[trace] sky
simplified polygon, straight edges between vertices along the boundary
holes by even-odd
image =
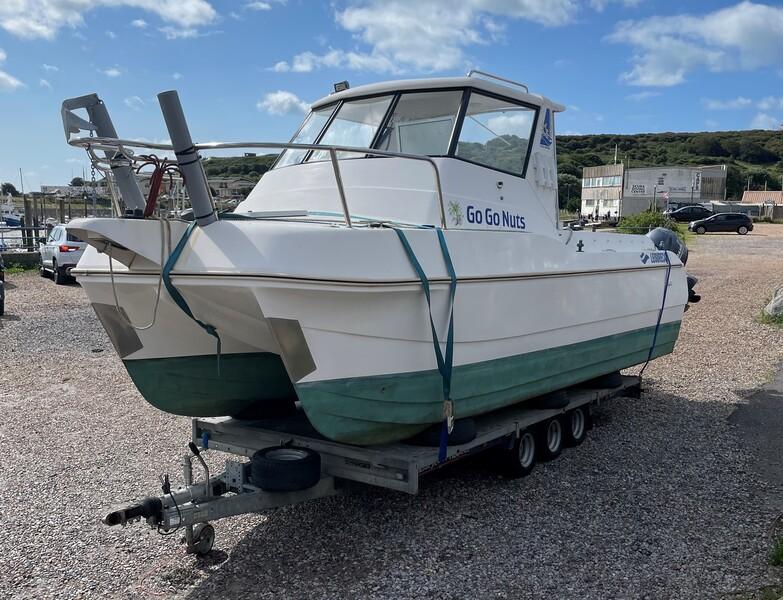
[[[339,0],[322,2],[305,0],[0,0],[0,180],[19,184],[19,169],[23,169],[25,190],[66,183],[90,168],[84,152],[66,145],[60,117],[62,99],[95,92],[105,101],[120,137],[160,141],[168,139],[155,94],[177,88],[195,141],[288,141],[312,101],[329,94],[334,82],[345,80],[356,85],[392,79],[460,75],[474,67],[527,83],[531,90],[568,106],[557,122],[558,134],[624,133],[756,129],[779,129],[783,116],[783,4],[705,0]]]

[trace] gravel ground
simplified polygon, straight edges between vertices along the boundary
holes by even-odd
[[[783,354],[783,331],[754,321],[774,286],[783,284],[783,226],[760,225],[750,236],[712,235],[699,238],[691,252],[690,271],[699,277],[703,301],[688,311],[676,352],[649,365],[642,400],[616,399],[600,408],[595,427],[585,444],[522,480],[506,481],[477,463],[454,466],[427,479],[417,498],[370,488],[360,493],[217,523],[217,550],[207,560],[184,555],[181,546],[141,527],[107,529],[98,521],[112,504],[157,492],[157,475],[168,470],[178,481],[180,456],[189,437],[189,420],[156,411],[140,398],[77,285],[58,287],[32,273],[10,276],[6,317],[0,319],[0,444],[0,596],[25,598],[146,597],[371,598],[760,598],[762,587],[783,585],[781,570],[768,566],[769,528],[780,510],[780,482],[764,478],[754,467],[754,456],[740,430],[728,419],[772,375]]]

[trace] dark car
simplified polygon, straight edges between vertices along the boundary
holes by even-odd
[[[4,300],[5,294],[4,279],[5,275],[4,264],[3,259],[1,254],[0,256],[0,316],[4,315]]]
[[[688,229],[699,234],[703,234],[707,232],[736,232],[742,236],[753,230],[753,223],[750,217],[741,213],[718,213],[708,218],[694,221],[690,223]]]
[[[714,214],[712,211],[700,205],[691,205],[681,207],[675,210],[665,212],[669,217],[678,222],[689,222],[708,218]]]

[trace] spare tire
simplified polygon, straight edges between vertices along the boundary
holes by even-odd
[[[317,484],[321,476],[321,459],[318,453],[308,448],[292,446],[288,447],[275,446],[262,449],[254,453],[251,459],[251,483],[265,491],[276,492],[294,491],[307,489]]]

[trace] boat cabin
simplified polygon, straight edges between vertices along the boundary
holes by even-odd
[[[355,224],[382,221],[466,229],[554,232],[558,227],[557,174],[553,115],[564,108],[541,96],[529,93],[524,85],[473,72],[466,77],[385,82],[337,92],[315,102],[291,142],[297,144],[334,146],[339,165],[337,173],[328,149],[285,149],[236,212],[260,215],[295,214],[342,220],[346,211]],[[344,188],[345,209],[337,180]]]

